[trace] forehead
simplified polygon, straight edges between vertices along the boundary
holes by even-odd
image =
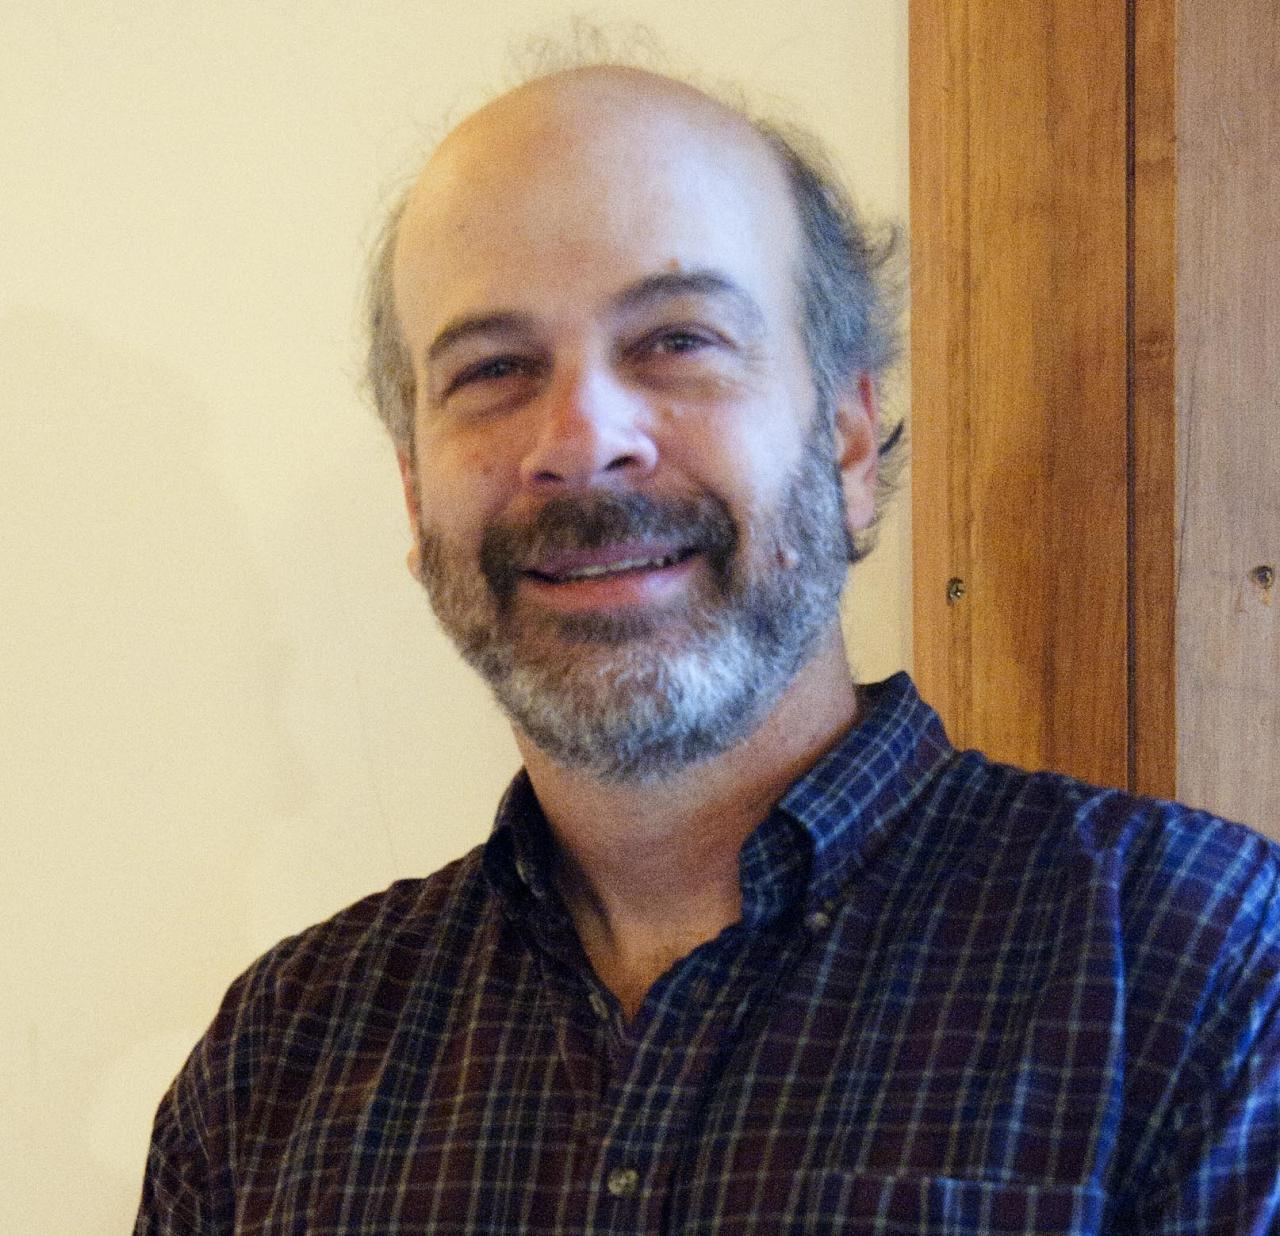
[[[395,265],[396,302],[408,336],[452,316],[501,308],[536,313],[607,303],[619,289],[661,271],[718,270],[769,308],[791,307],[799,248],[798,229],[785,175],[771,151],[742,118],[684,87],[608,77],[524,88],[477,113],[444,141],[411,194],[400,228]]]

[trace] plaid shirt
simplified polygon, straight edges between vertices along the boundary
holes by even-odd
[[[548,833],[527,780],[516,778],[489,843],[427,880],[403,882],[278,945],[241,977],[160,1107],[136,1234],[703,1233],[1277,1233],[1280,1223],[1280,851],[1257,835],[1200,813],[956,753],[904,674],[866,691],[870,715],[784,796],[741,851],[742,920],[670,969],[629,1024],[591,970],[548,878]]]

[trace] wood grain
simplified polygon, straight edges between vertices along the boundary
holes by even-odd
[[[1176,253],[1175,247],[1176,155],[1175,151],[1177,0],[1133,0],[1132,177],[1131,306],[1130,333],[1132,445],[1131,491],[1131,789],[1169,799],[1176,791],[1176,678],[1174,553],[1176,488],[1175,393]]]
[[[912,0],[911,19],[914,497],[916,674],[958,740],[1023,765],[1054,767],[1094,781],[1124,785],[1128,776],[1126,12],[1105,0],[1017,0],[1003,5]],[[946,579],[964,579],[964,599],[947,606]]]
[[[1178,796],[1280,835],[1280,583],[1264,588],[1250,572],[1268,564],[1280,574],[1280,7],[1272,0],[1180,0],[1177,127],[1179,143],[1177,412],[1179,453],[1177,546]]]
[[[966,4],[911,0],[909,18],[911,279],[913,620],[915,677],[946,723],[953,742],[962,747],[980,741],[971,726],[970,619],[973,606],[948,601],[948,581],[971,577],[969,477],[970,420],[969,257],[968,13]]]

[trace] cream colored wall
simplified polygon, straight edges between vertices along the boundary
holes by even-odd
[[[356,392],[358,282],[378,211],[443,112],[461,115],[508,76],[508,45],[569,11],[567,3],[487,0],[178,3],[7,3],[0,64],[0,416],[0,493],[3,860],[0,864],[0,1230],[32,1236],[107,1236],[130,1226],[153,1107],[233,976],[270,943],[400,876],[425,873],[479,841],[516,758],[503,721],[436,631],[402,564],[407,545],[391,454]],[[875,214],[906,215],[906,0],[651,0],[610,5],[608,18],[646,19],[677,65],[740,80],[817,128],[829,141]],[[892,522],[876,557],[860,571],[851,619],[862,676],[877,677],[908,661],[907,539]]]

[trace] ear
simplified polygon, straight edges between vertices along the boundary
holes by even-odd
[[[410,447],[397,447],[396,455],[402,482],[403,494],[410,525],[411,537],[411,547],[407,555],[407,566],[414,578],[421,581],[420,522],[421,512],[414,457]]]
[[[875,384],[866,371],[856,374],[848,388],[837,402],[834,417],[836,457],[844,494],[848,529],[851,536],[864,531],[874,520],[878,456],[878,427],[879,415]]]

